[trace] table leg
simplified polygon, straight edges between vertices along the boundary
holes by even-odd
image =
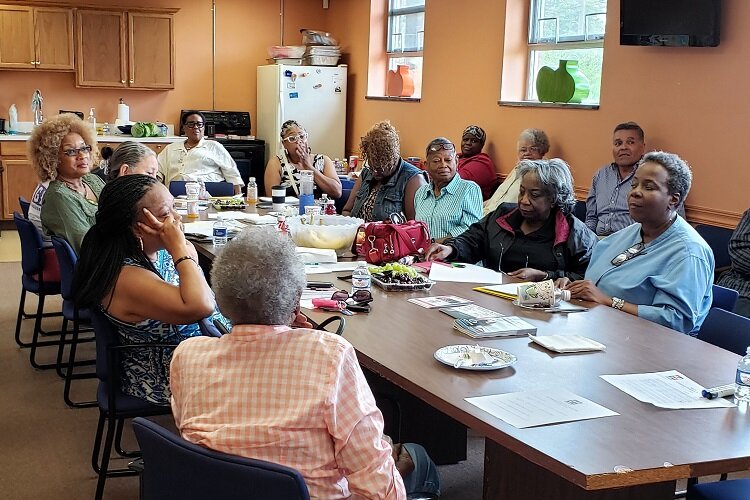
[[[484,499],[553,500],[665,500],[674,498],[676,482],[672,481],[605,490],[586,490],[572,483],[510,451],[489,439],[485,439]]]

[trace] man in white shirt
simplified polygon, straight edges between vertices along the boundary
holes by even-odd
[[[172,143],[168,146],[158,155],[159,173],[165,185],[169,186],[170,181],[177,180],[213,182],[232,182],[235,194],[239,194],[244,184],[235,162],[228,152],[219,142],[205,139],[204,135],[205,119],[203,114],[198,111],[191,111],[184,114],[181,125],[187,137],[185,141]]]

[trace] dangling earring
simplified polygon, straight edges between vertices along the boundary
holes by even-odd
[[[144,252],[144,246],[143,241],[141,237],[138,237],[138,239],[141,251]]]

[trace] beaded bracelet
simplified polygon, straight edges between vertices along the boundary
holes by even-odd
[[[186,260],[190,260],[194,262],[195,262],[195,260],[192,256],[186,255],[179,258],[174,262],[174,266],[177,267],[178,264]]]

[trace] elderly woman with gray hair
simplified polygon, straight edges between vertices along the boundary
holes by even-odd
[[[572,177],[566,163],[559,159],[545,160],[523,160],[517,166],[520,183],[518,204],[504,203],[456,238],[446,240],[443,244],[432,244],[427,253],[427,259],[469,262],[483,261],[485,267],[505,272],[512,276],[529,281],[536,281],[566,277],[573,280],[582,278],[597,240],[593,232],[588,229],[583,222],[571,215],[575,202]]]
[[[628,198],[629,212],[635,223],[601,240],[595,248],[584,280],[576,281],[561,280],[560,285],[569,289],[573,297],[606,305],[688,334],[697,332],[711,307],[714,258],[711,249],[699,234],[681,217],[677,217],[677,210],[683,203],[691,187],[692,173],[687,164],[675,154],[658,151],[647,153],[642,159],[633,177]]]
[[[107,179],[108,182],[116,178],[121,175],[144,174],[155,178],[158,172],[158,163],[156,155],[153,150],[140,143],[132,141],[126,141],[121,144],[112,154],[108,160],[106,169]]]
[[[383,419],[358,363],[354,349],[345,338],[324,331],[290,327],[294,325],[310,326],[299,313],[299,300],[306,283],[304,267],[291,240],[272,228],[249,228],[229,242],[214,262],[211,275],[217,302],[234,324],[231,333],[220,338],[193,338],[181,343],[175,350],[170,367],[170,380],[174,418],[183,438],[218,451],[282,464],[298,469],[305,479],[311,498],[406,498],[406,493],[440,493],[436,468],[420,445],[405,444],[398,449],[410,457],[411,472],[401,476],[393,449],[383,435]]]

